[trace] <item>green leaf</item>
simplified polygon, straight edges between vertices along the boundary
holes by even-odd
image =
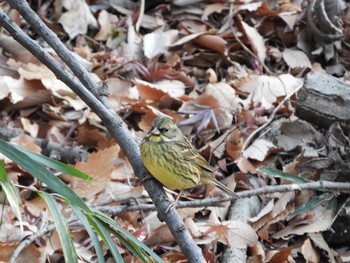
[[[108,217],[104,214],[97,210],[94,210],[100,220],[101,220],[107,224],[111,227],[114,228],[120,232],[127,238],[145,251],[158,262],[163,262],[163,260],[147,246],[139,240],[136,238],[129,232],[124,229],[118,224],[115,221]]]
[[[59,236],[64,254],[65,262],[69,262],[76,263],[78,262],[76,252],[73,241],[71,237],[67,222],[64,216],[61,212],[52,196],[50,194],[43,192],[39,192],[39,195],[44,199],[47,204],[50,211],[53,216],[55,225]]]
[[[108,230],[109,232],[113,233],[116,237],[132,254],[133,255],[140,259],[143,263],[147,263],[148,262],[145,257],[147,257],[151,263],[152,262],[153,262],[151,258],[139,247],[131,240],[129,240],[129,242],[120,234],[115,231],[115,230],[105,223],[103,223]]]
[[[105,243],[109,249],[116,263],[117,262],[125,262],[119,252],[115,243],[107,232],[103,224],[96,218],[90,215],[87,215],[87,217],[89,221],[90,224],[100,236]]]
[[[19,220],[21,232],[23,233],[23,224],[21,216],[21,209],[22,207],[21,200],[16,188],[13,185],[8,179],[8,177],[7,172],[6,172],[4,163],[0,160],[0,183],[2,187],[4,193],[14,213],[18,219]]]
[[[91,239],[95,249],[97,255],[98,261],[102,263],[105,262],[103,252],[100,245],[99,241],[95,233],[91,227],[88,220],[86,216],[77,206],[73,205],[71,205],[71,207],[74,213],[80,221],[81,221],[89,235]]]
[[[295,210],[295,211],[287,216],[286,220],[288,221],[300,214],[307,213],[313,210],[320,205],[326,201],[331,199],[333,196],[331,193],[327,192],[313,198],[296,209]]]
[[[259,166],[258,171],[263,173],[269,176],[274,177],[282,178],[290,181],[296,183],[304,183],[309,182],[309,181],[303,178],[287,173],[282,171],[275,168],[267,167],[260,167]]]
[[[37,162],[42,164],[43,165],[51,168],[63,173],[68,174],[72,176],[87,180],[94,180],[96,179],[78,170],[73,167],[59,161],[51,159],[47,157],[30,151],[24,148],[20,147],[16,145],[11,145],[13,146],[18,150],[24,153],[30,157],[32,159]]]
[[[30,158],[29,156],[16,148],[12,145],[0,139],[0,152],[19,165],[28,172],[40,180],[53,190],[68,200],[69,202],[78,206],[87,212],[91,212],[90,208],[87,206],[81,198],[64,183],[60,180],[52,173],[49,171],[39,163]]]

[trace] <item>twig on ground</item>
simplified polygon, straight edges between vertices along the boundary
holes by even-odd
[[[42,228],[32,235],[23,240],[16,248],[13,252],[10,259],[9,263],[15,263],[17,258],[22,251],[24,249],[36,240],[42,237],[46,234],[55,230],[56,228],[55,224],[53,222]],[[67,219],[67,224],[77,221],[77,218],[73,217]]]
[[[271,194],[279,192],[299,191],[306,190],[335,190],[341,193],[350,193],[350,183],[322,181],[316,182],[311,182],[300,184],[293,184],[281,185],[267,186],[256,189],[239,192],[237,193],[240,197],[244,198],[261,195]],[[204,207],[217,206],[221,203],[229,201],[233,201],[236,199],[230,196],[221,197],[209,198],[199,200],[189,201],[179,201],[173,206],[177,208],[198,207]],[[142,204],[138,205],[134,205],[130,206],[126,205],[120,206],[99,206],[94,208],[98,209],[103,212],[108,212],[115,215],[123,212],[134,211],[155,211],[154,205],[148,204]]]

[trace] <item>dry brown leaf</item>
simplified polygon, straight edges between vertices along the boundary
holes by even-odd
[[[291,31],[293,29],[297,19],[299,15],[298,12],[294,11],[289,11],[287,12],[283,12],[278,14],[278,16],[284,20],[284,21],[288,26]]]
[[[104,189],[106,185],[111,179],[111,175],[113,171],[114,162],[118,155],[119,146],[115,145],[115,146],[101,150],[97,152],[91,154],[86,162],[78,162],[74,167],[79,170],[84,172],[92,177],[96,179],[92,181],[84,180],[74,177],[71,177],[70,184],[72,190],[76,192],[80,197],[90,198]]]
[[[302,235],[306,233],[312,233],[317,232],[324,231],[330,228],[333,221],[333,216],[334,214],[332,210],[327,208],[326,206],[320,205],[311,212],[309,214],[310,216],[308,224],[306,224],[303,222],[299,225],[291,224],[287,226],[283,229],[272,236],[274,238],[280,238],[289,236],[294,234],[298,235]]]
[[[64,29],[70,37],[70,39],[74,39],[77,36],[81,34],[86,34],[89,26],[96,28],[99,26],[95,18],[92,14],[86,2],[81,0],[76,1],[74,0],[63,0],[61,3],[66,11],[61,16],[58,21],[62,25]]]
[[[98,143],[98,142],[107,140],[107,135],[97,128],[93,126],[87,125],[83,125],[78,127],[78,133],[77,140],[78,144],[82,145],[95,147]]]
[[[301,252],[303,256],[307,263],[308,262],[320,262],[320,255],[318,251],[315,248],[312,243],[310,239],[306,239],[303,244],[301,248]]]
[[[283,74],[277,78],[273,76],[265,76],[267,75],[259,76],[253,76],[244,80],[242,80],[239,86],[239,90],[243,92],[247,92],[249,95],[245,103],[256,102],[260,102],[261,106],[268,109],[272,107],[274,102],[276,102],[277,98],[288,95],[294,92],[303,85],[303,79],[297,78],[289,74]]]
[[[307,56],[304,52],[299,50],[291,49],[286,48],[283,52],[282,51],[284,61],[285,61],[290,68],[311,68],[311,62]]]
[[[23,78],[17,79],[10,77],[5,76],[0,78],[0,83],[5,91],[7,88],[10,92],[10,101],[14,104],[8,108],[21,108],[35,106],[40,105],[46,102],[51,101],[51,92],[41,89],[42,85],[35,81],[28,81]],[[7,96],[8,98],[8,93]]]
[[[97,40],[104,41],[106,41],[110,35],[113,29],[113,24],[117,23],[119,20],[117,16],[109,13],[105,10],[102,10],[99,14],[98,18],[98,22],[100,27],[100,29],[97,33],[94,38]]]
[[[143,48],[145,56],[149,59],[152,59],[157,56],[163,54],[167,51],[169,44],[166,37],[164,33],[161,29],[152,32],[143,36]]]
[[[34,138],[28,135],[24,134],[21,135],[16,137],[10,140],[10,142],[14,143],[14,144],[22,147],[30,151],[37,153],[41,153],[42,149],[34,142]]]
[[[161,223],[157,217],[156,212],[154,212],[147,216],[144,221],[148,228],[148,232],[149,234],[144,243],[149,246],[153,246],[159,244],[171,242],[175,241],[174,240],[174,238],[171,233],[168,227],[163,223]]]
[[[28,210],[33,216],[38,217],[42,214],[42,212],[48,209],[47,204],[41,197],[37,197],[31,200],[26,200],[25,205]]]
[[[33,138],[37,137],[39,129],[39,125],[36,123],[31,123],[31,121],[29,119],[25,118],[21,118],[21,122],[24,130],[30,134],[30,136],[35,137]]]
[[[277,150],[278,149],[274,144],[267,140],[263,139],[257,139],[244,151],[243,152],[243,156],[246,158],[254,159],[260,161],[264,161],[267,156],[273,151]]]
[[[204,236],[208,235],[213,237],[220,242],[231,247],[240,248],[245,248],[248,246],[253,246],[258,241],[258,237],[253,229],[247,224],[243,222],[239,221],[229,220],[230,221],[225,221],[219,224],[206,223],[203,225],[198,225],[203,232]]]
[[[35,244],[31,244],[27,246],[26,246],[16,259],[16,263],[25,263],[29,262],[34,263],[39,263],[44,262],[45,255],[44,255],[43,251],[36,247]],[[19,242],[17,243],[4,243],[0,242],[0,261],[3,262],[8,262],[10,259],[14,251],[18,246]]]
[[[258,237],[253,229],[246,223],[239,221],[231,220],[220,222],[216,215],[214,211],[212,211],[209,218],[208,222],[202,223],[197,223],[199,231],[201,231],[203,236],[209,236],[222,243],[231,247],[242,248],[247,248],[247,246],[252,246],[256,244],[258,240]]]
[[[222,13],[222,11],[227,10],[230,8],[226,5],[222,3],[213,3],[215,4],[210,4],[206,6],[203,12],[202,16],[202,20],[207,20],[210,15],[214,13]]]
[[[202,46],[219,53],[223,55],[227,55],[227,49],[226,47],[227,43],[222,37],[214,35],[203,35],[194,39],[194,42]]]
[[[0,101],[5,98],[8,97],[9,97],[10,93],[9,84],[11,85],[11,82],[15,80],[11,77],[5,76],[0,76],[0,87],[1,85],[0,94]]]
[[[269,251],[267,254],[267,258],[266,262],[270,263],[274,263],[289,262],[289,257],[291,256],[292,248],[293,247],[289,247],[282,249],[278,251]]]
[[[225,144],[226,148],[226,152],[231,159],[235,161],[236,160],[240,157],[241,150],[243,146],[243,138],[242,138],[240,133],[239,133],[238,129],[235,129],[227,136]]]
[[[336,252],[332,249],[331,249],[329,245],[325,240],[322,234],[323,233],[310,233],[309,236],[310,240],[311,240],[313,245],[320,249],[324,251],[328,254],[328,258],[331,263],[335,263],[336,262],[335,260]],[[344,262],[346,262],[345,260]]]
[[[196,33],[188,35],[180,39],[171,45],[171,47],[181,46],[182,45],[193,40],[202,35],[206,33],[204,32],[198,32],[200,33]]]
[[[232,112],[237,111],[241,102],[241,99],[237,96],[235,91],[231,86],[224,82],[221,82],[217,83],[211,83],[207,85],[204,94],[209,95],[216,99],[218,107],[221,107],[227,110],[234,111]]]
[[[247,37],[250,44],[254,52],[260,60],[263,63],[266,57],[266,50],[265,43],[263,38],[260,34],[257,29],[250,26],[246,23],[243,21],[241,22],[244,32],[245,36]]]
[[[239,156],[238,159],[235,160],[235,164],[237,165],[241,172],[245,173],[249,173],[256,174],[256,168],[252,163],[251,161],[250,161],[246,158],[242,156]]]
[[[166,80],[160,81],[156,83],[150,83],[142,80],[136,79],[135,78],[135,83],[138,90],[142,99],[146,100],[148,99],[156,101],[158,101],[164,96],[167,94],[171,97],[176,98],[178,98],[185,94],[185,87],[184,83],[177,80]]]

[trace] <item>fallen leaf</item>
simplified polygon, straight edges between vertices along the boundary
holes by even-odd
[[[113,171],[114,162],[117,157],[119,149],[119,146],[115,145],[115,146],[98,151],[91,154],[86,162],[80,162],[76,163],[74,167],[79,170],[96,179],[91,181],[80,179],[75,177],[71,177],[70,181],[70,185],[73,191],[74,191],[81,197],[90,198],[104,189],[106,185],[111,179],[111,175]]]
[[[290,68],[311,68],[311,62],[307,56],[304,52],[299,50],[291,49],[286,48],[283,52],[282,51],[284,61],[285,61]]]
[[[71,0],[63,0],[62,5],[66,11],[61,16],[58,21],[63,27],[70,37],[72,39],[81,34],[86,34],[89,26],[96,28],[99,26],[95,18],[92,14],[86,2],[82,0],[73,1]]]

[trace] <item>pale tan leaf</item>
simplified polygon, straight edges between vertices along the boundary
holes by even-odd
[[[259,76],[255,76],[242,80],[239,86],[239,90],[243,92],[247,92],[249,95],[245,103],[258,102],[264,107],[268,109],[272,107],[274,102],[276,102],[277,98],[288,95],[294,92],[303,85],[303,79],[297,78],[289,74],[282,74],[277,78],[273,76],[265,76],[267,75]]]
[[[308,262],[320,262],[320,255],[318,251],[315,248],[312,243],[310,239],[306,239],[304,242],[304,243],[301,248],[301,252],[303,256],[307,263]]]
[[[94,38],[97,40],[106,41],[112,32],[113,28],[113,24],[116,24],[119,20],[119,18],[115,15],[109,13],[105,10],[102,10],[99,14],[98,18],[98,22],[100,26],[100,30],[97,33]]]
[[[204,236],[207,235],[214,237],[220,242],[231,247],[242,248],[247,248],[248,246],[252,246],[256,244],[258,240],[258,237],[254,230],[250,227],[252,226],[240,221],[231,220],[225,221],[221,223],[215,224],[211,223],[199,224],[199,226],[202,231],[205,230],[203,234]]]
[[[119,146],[116,145],[114,146],[91,154],[86,162],[78,162],[74,167],[79,170],[96,179],[93,181],[83,180],[75,177],[71,177],[70,184],[71,187],[79,196],[89,198],[100,192],[104,189],[106,185],[111,179],[111,175],[113,171],[114,162],[117,157],[119,149]]]
[[[63,0],[62,5],[67,11],[62,14],[58,21],[63,27],[70,37],[72,39],[81,34],[86,34],[89,26],[96,28],[99,26],[95,18],[92,14],[87,3],[83,0]]]
[[[250,44],[255,52],[254,52],[263,63],[266,57],[266,50],[265,43],[263,38],[257,30],[256,28],[250,26],[246,23],[243,21],[241,22],[246,35],[248,37]]]
[[[256,139],[244,152],[243,150],[243,155],[245,158],[249,158],[254,159],[260,161],[264,161],[265,159],[271,151],[276,150],[277,148],[274,144],[267,140],[263,139]]]
[[[304,52],[299,50],[291,49],[286,48],[283,52],[282,51],[284,61],[285,61],[290,68],[311,68],[311,62],[308,57]]]
[[[167,93],[170,97],[176,98],[180,97],[185,94],[185,86],[183,82],[176,80],[163,80],[156,83],[150,83],[142,80],[136,79],[135,78],[135,83],[138,90],[140,94],[141,98],[146,99],[158,100]]]
[[[274,238],[280,238],[289,236],[293,234],[300,235],[302,235],[306,233],[312,233],[317,232],[324,231],[330,228],[333,220],[333,211],[329,209],[325,206],[320,205],[310,213],[311,218],[308,223],[309,224],[302,223],[299,225],[291,224],[286,227],[272,236]]]
[[[34,142],[34,138],[26,134],[22,134],[22,135],[16,137],[10,140],[10,142],[14,143],[14,144],[22,147],[25,148],[30,151],[37,153],[41,153],[41,148]]]
[[[143,38],[143,47],[145,56],[149,59],[151,59],[159,55],[163,54],[167,51],[168,47],[167,39],[164,33],[161,29],[160,29],[148,34],[146,34]]]

